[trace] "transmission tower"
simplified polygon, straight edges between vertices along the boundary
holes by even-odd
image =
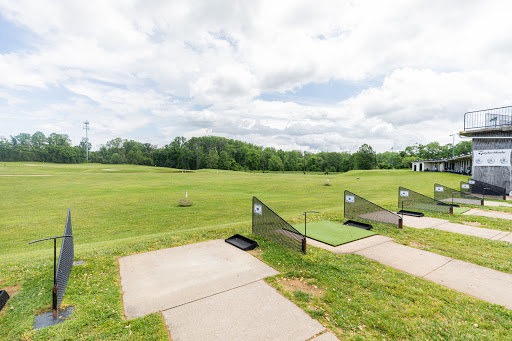
[[[84,122],[85,126],[84,129],[86,132],[85,147],[86,145],[86,159],[88,163],[88,134],[89,126],[89,122],[87,120]]]

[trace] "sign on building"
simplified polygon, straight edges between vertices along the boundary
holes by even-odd
[[[501,149],[499,150],[476,150],[473,152],[474,156],[473,157],[473,163],[475,167],[478,166],[511,166],[511,162],[510,157],[512,150],[510,149]]]

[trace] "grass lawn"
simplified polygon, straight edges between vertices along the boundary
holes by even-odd
[[[252,195],[257,197],[292,224],[303,223],[302,211],[315,210],[322,212],[310,221],[328,220],[338,222],[343,220],[343,191],[347,189],[390,210],[397,210],[398,185],[433,197],[433,183],[454,187],[467,177],[450,174],[403,171],[354,171],[326,176],[318,174],[270,174],[204,170],[187,173],[171,169],[128,165],[69,165],[26,162],[22,163],[0,163],[1,206],[0,259],[0,289],[7,288],[16,293],[0,313],[0,340],[92,339],[113,340],[168,340],[166,327],[159,313],[128,321],[124,319],[117,257],[218,238],[226,238],[236,233],[251,236]],[[313,317],[344,339],[512,339],[512,315],[510,311],[392,269],[356,255],[337,255],[310,247],[306,256],[258,238],[260,246],[254,254],[283,273],[268,280]],[[433,230],[398,229],[375,223],[373,232],[395,238],[397,242],[511,273],[512,245],[502,242],[485,240]],[[75,260],[83,260],[85,264],[73,267],[62,305],[75,307],[72,320],[54,327],[36,331],[32,330],[34,314],[49,311],[51,300],[53,246],[51,242],[28,245],[29,241],[59,235],[64,231],[67,207],[70,207],[75,241]],[[511,231],[510,223],[491,218],[441,214],[428,212],[429,216],[440,217],[455,222],[477,224],[482,227]],[[180,207],[177,202],[186,195],[195,203],[190,207]],[[332,186],[324,186],[327,177]]]
[[[315,221],[307,224],[306,228],[307,232],[306,236],[333,246],[337,246],[374,235],[377,234],[376,233],[352,226],[344,225],[340,222],[326,221]],[[304,224],[294,224],[293,227],[303,234],[304,234],[305,230]]]

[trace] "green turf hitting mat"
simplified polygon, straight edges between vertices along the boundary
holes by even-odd
[[[377,233],[351,226],[344,225],[338,222],[326,221],[316,221],[308,223],[306,229],[307,237],[333,246],[337,246],[374,235]],[[292,225],[295,229],[304,234],[304,223]]]

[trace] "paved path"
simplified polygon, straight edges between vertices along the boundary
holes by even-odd
[[[505,273],[440,255],[395,243],[390,238],[382,236],[372,236],[365,239],[336,247],[332,247],[325,244],[308,239],[308,244],[326,249],[339,254],[350,253],[358,254],[399,270],[425,279],[491,303],[504,306],[512,310],[512,274]]]
[[[446,220],[442,219],[427,217],[414,217],[403,215],[403,221],[404,225],[410,227],[420,229],[430,228],[455,233],[473,236],[487,239],[504,241],[507,242],[512,243],[512,233],[503,231],[490,229],[467,225],[452,223]]]
[[[155,312],[161,312],[173,340],[289,340],[333,341],[338,339],[318,322],[262,280],[265,277],[274,275],[279,273],[251,255],[221,240],[214,240],[206,242],[193,244],[123,257],[119,258],[121,281],[125,314],[129,320]]]
[[[470,209],[470,210],[462,214],[465,215],[472,215],[488,217],[495,218],[510,220],[512,220],[512,215],[511,213],[495,211],[485,211],[478,209]]]
[[[484,206],[488,206],[499,207],[499,206],[506,207],[512,207],[512,204],[503,202],[485,201],[484,199]]]

